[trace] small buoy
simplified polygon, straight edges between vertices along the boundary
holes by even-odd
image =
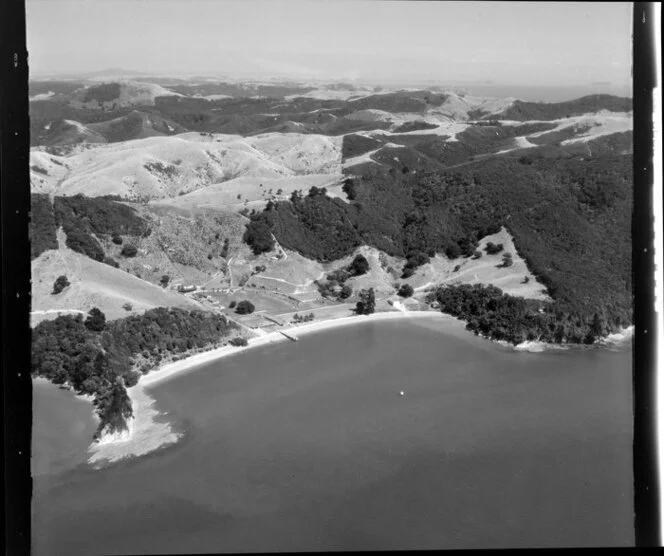
[[[400,391],[400,395],[403,396],[405,395],[404,391]]]

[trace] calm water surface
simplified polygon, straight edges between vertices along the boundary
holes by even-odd
[[[517,352],[471,336],[457,324],[419,320],[365,324],[306,336],[298,342],[263,347],[220,361],[151,388],[160,409],[187,431],[183,442],[153,454],[95,471],[77,464],[70,453],[68,469],[42,461],[33,499],[33,541],[35,554],[99,554],[447,548],[633,545],[631,350],[561,350],[534,354]],[[36,411],[37,440],[54,434],[53,422],[41,422]]]

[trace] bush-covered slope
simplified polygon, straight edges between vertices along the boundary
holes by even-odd
[[[394,255],[407,256],[413,267],[423,263],[436,252],[444,252],[452,258],[473,253],[479,239],[505,226],[514,238],[516,247],[531,269],[547,287],[558,308],[584,315],[600,312],[613,327],[631,322],[631,239],[632,159],[630,155],[534,159],[526,161],[515,158],[497,158],[455,171],[436,172],[422,176],[404,175],[399,172],[377,173],[355,180],[356,200],[349,203],[330,198],[317,191],[302,198],[294,195],[291,201],[273,203],[263,212],[252,217],[247,229],[274,236],[281,245],[321,261],[334,260],[350,254],[356,246],[365,243]]]
[[[44,194],[31,194],[31,212],[30,229],[31,251],[31,259],[35,259],[44,252],[51,249],[58,249],[58,244],[56,234],[56,230],[53,205],[48,195]]]
[[[553,120],[606,110],[613,112],[627,112],[632,110],[632,99],[603,94],[591,95],[570,101],[557,103],[544,103],[526,102],[517,100],[505,111],[497,115],[492,115],[491,118],[502,120],[517,120],[521,121],[534,120]]]
[[[71,197],[54,197],[55,226],[62,227],[66,235],[66,245],[73,250],[83,254],[97,261],[105,261],[105,253],[97,238],[103,235],[114,236],[128,235],[133,236],[143,236],[149,234],[150,230],[146,222],[136,215],[135,211],[126,205],[103,197],[86,197],[82,195],[78,195]]]

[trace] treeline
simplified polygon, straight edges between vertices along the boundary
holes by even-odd
[[[85,320],[81,314],[74,316],[61,316],[54,320],[41,322],[32,332],[32,375],[44,377],[56,384],[68,384],[78,394],[92,395],[100,422],[94,437],[126,429],[132,409],[125,388],[135,385],[141,375],[158,366],[163,358],[183,354],[189,350],[218,345],[238,327],[223,316],[195,310],[187,311],[176,308],[156,308],[142,314],[108,322],[99,309],[93,309]]]
[[[585,314],[565,308],[556,303],[552,304],[508,295],[495,286],[467,285],[440,287],[429,297],[429,301],[437,301],[442,312],[447,313],[467,321],[466,328],[491,339],[506,341],[516,345],[526,341],[541,341],[549,343],[561,343],[592,344],[599,338],[614,329],[603,312]]]
[[[37,258],[45,251],[58,248],[55,220],[53,206],[48,194],[31,194],[31,201],[30,233],[31,249],[31,259]]]
[[[632,322],[631,248],[632,156],[615,155],[520,159],[503,156],[459,169],[421,175],[374,171],[353,181],[354,200],[348,203],[315,190],[304,196],[294,194],[289,201],[269,203],[265,211],[252,216],[247,228],[247,243],[258,242],[269,250],[272,233],[282,246],[322,262],[329,262],[349,255],[358,245],[367,244],[394,256],[406,257],[405,278],[436,253],[444,253],[450,258],[473,256],[480,239],[505,227],[513,236],[517,250],[553,298],[570,312],[577,311],[584,315],[604,312],[611,327]]]

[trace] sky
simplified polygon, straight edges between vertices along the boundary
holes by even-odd
[[[281,76],[296,79],[330,79],[361,82],[492,82],[517,85],[568,86],[603,81],[621,85],[631,81],[631,4],[590,2],[431,2],[364,0],[27,0],[27,35],[31,74],[92,72],[114,67],[164,75],[207,74],[252,78]]]

